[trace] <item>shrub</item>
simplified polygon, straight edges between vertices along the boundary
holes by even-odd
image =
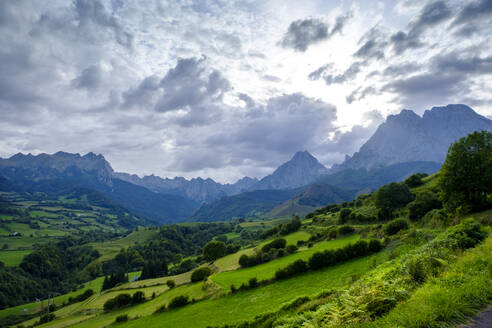
[[[227,244],[226,249],[227,254],[232,254],[237,252],[242,247],[239,244],[235,243],[229,243],[231,244]]]
[[[416,199],[408,204],[409,216],[409,220],[415,221],[419,220],[428,212],[433,209],[440,209],[442,206],[442,204],[435,193],[427,191],[417,194]]]
[[[115,323],[119,323],[126,322],[130,319],[129,318],[127,314],[122,314],[124,315],[120,315],[115,318]]]
[[[194,270],[191,276],[191,281],[194,282],[201,281],[203,280],[212,274],[214,272],[208,267],[204,267]]]
[[[145,301],[145,295],[142,291],[138,291],[133,294],[131,302],[133,304],[137,304],[141,303]]]
[[[346,235],[355,232],[355,229],[353,227],[346,225],[338,228],[338,233],[341,235]]]
[[[286,252],[290,254],[295,253],[298,249],[298,247],[294,245],[288,245],[286,248]]]
[[[411,192],[407,185],[403,183],[396,183],[394,182],[381,187],[380,187],[374,195],[376,207],[380,210],[380,218],[385,219],[391,219],[392,213],[395,210],[404,206],[413,200],[414,196]]]
[[[258,282],[256,277],[254,277],[250,279],[249,282],[248,286],[251,288],[257,287],[258,286]]]
[[[167,280],[166,283],[167,286],[171,289],[175,287],[176,285],[175,281],[173,280]]]
[[[387,223],[384,227],[384,231],[386,235],[393,235],[400,231],[401,230],[408,229],[408,222],[403,219],[396,219]]]
[[[218,241],[211,241],[207,243],[203,249],[203,256],[206,261],[213,261],[217,259],[226,255],[227,249],[227,248],[224,242]]]
[[[278,238],[267,244],[262,247],[262,252],[267,252],[271,249],[276,249],[285,248],[286,244],[286,240],[283,238]]]
[[[40,317],[39,324],[42,324],[47,323],[54,320],[56,317],[54,313],[49,313],[44,315],[43,315]]]
[[[423,184],[423,180],[421,180],[429,175],[426,173],[416,173],[407,178],[404,182],[407,186],[411,188],[419,186]]]
[[[352,213],[350,209],[346,208],[344,208],[340,210],[339,217],[339,224],[345,224],[348,220],[350,216],[351,212]]]
[[[187,305],[189,302],[189,298],[188,296],[180,295],[182,296],[177,296],[175,297],[169,302],[168,307],[170,309],[178,308]]]
[[[249,266],[249,259],[248,255],[244,254],[239,258],[239,264],[241,267],[245,267]]]
[[[130,294],[120,294],[115,297],[108,300],[104,303],[104,311],[108,312],[111,311],[127,306],[132,303],[132,298]]]

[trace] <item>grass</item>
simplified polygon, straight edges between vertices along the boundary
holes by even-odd
[[[220,271],[226,271],[235,270],[239,268],[238,262],[240,257],[244,254],[250,255],[253,254],[256,248],[260,248],[264,245],[270,242],[272,240],[268,240],[260,244],[259,246],[251,248],[241,250],[233,254],[231,254],[221,258],[214,262],[215,266],[219,268]],[[297,241],[302,240],[309,240],[310,234],[304,231],[298,231],[283,237],[286,241],[288,245],[293,244],[291,245],[296,245]]]
[[[69,325],[75,325],[75,327],[105,327],[112,323],[118,315],[126,314],[130,317],[143,316],[151,316],[160,306],[168,304],[172,298],[182,295],[186,295],[197,300],[204,298],[210,293],[204,286],[204,282],[199,283],[187,284],[166,291],[154,299],[133,307],[120,310],[108,313],[101,312],[103,303],[100,299],[106,295],[99,296],[76,309],[76,312],[72,310],[74,314],[65,312],[60,312],[64,309],[55,312],[58,318],[54,321],[42,326],[43,327],[54,327],[58,328],[65,327]],[[113,293],[106,293],[113,297],[122,292]],[[23,323],[24,325],[32,323],[36,320],[33,320]],[[125,291],[131,294],[137,290]],[[148,299],[151,295],[145,292]]]
[[[255,266],[233,271],[221,272],[212,276],[211,279],[225,290],[230,290],[230,287],[233,283],[237,288],[243,283],[247,284],[250,278],[256,277],[259,281],[273,278],[276,270],[284,267],[298,259],[308,260],[314,252],[323,251],[329,249],[335,249],[340,248],[359,239],[360,235],[353,235],[347,237],[341,238],[331,241],[324,241],[317,244],[310,248],[302,250],[290,255],[282,257],[266,263]]]
[[[19,265],[24,257],[25,256],[31,253],[31,251],[29,250],[8,250],[4,251],[0,251],[0,261],[4,263],[7,266],[15,266]]]
[[[356,259],[336,266],[317,271],[311,272],[265,286],[233,294],[222,298],[205,300],[176,310],[131,321],[121,325],[123,327],[144,327],[148,328],[159,327],[181,327],[194,328],[225,324],[248,320],[266,311],[273,311],[277,310],[286,303],[300,296],[317,295],[320,291],[345,286],[350,280],[352,275],[359,275],[369,270],[374,260],[385,256],[382,252],[368,257]]]
[[[98,243],[90,243],[89,245],[93,247],[101,253],[101,257],[96,260],[99,262],[101,262],[109,260],[119,253],[122,248],[126,248],[132,245],[136,242],[143,243],[155,237],[159,232],[159,230],[145,229],[139,229],[141,230],[135,231],[124,237],[116,240]]]
[[[401,303],[386,316],[373,322],[360,326],[367,328],[405,327],[409,328],[428,327],[450,327],[466,322],[468,318],[474,315],[489,304],[492,299],[492,237],[488,237],[484,244],[467,251],[441,276],[431,280],[418,289],[407,301]]]

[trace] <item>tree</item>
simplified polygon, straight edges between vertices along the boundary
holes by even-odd
[[[404,182],[407,186],[411,188],[419,186],[423,184],[424,183],[422,179],[428,176],[428,174],[424,173],[416,173],[407,178]]]
[[[474,132],[456,142],[448,149],[448,153],[439,176],[439,185],[441,192],[441,196],[445,209],[451,213],[455,213],[461,208],[461,212],[465,212],[482,209],[487,206],[487,197],[491,194],[492,188],[492,133],[485,131]]]
[[[193,272],[191,276],[191,281],[194,282],[201,281],[203,280],[212,274],[214,272],[208,267],[203,267],[199,268],[194,271]]]
[[[380,187],[375,194],[375,205],[384,215],[380,216],[381,218],[386,220],[392,218],[392,212],[397,209],[403,207],[414,199],[414,196],[411,192],[407,185],[403,183],[396,183],[394,182],[381,187]]]
[[[211,241],[207,243],[203,249],[203,257],[208,261],[213,261],[225,255],[227,251],[227,248],[224,242],[216,241]]]

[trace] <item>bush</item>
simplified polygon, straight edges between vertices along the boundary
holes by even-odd
[[[168,307],[170,309],[178,308],[187,305],[189,302],[189,298],[190,297],[181,295],[182,296],[177,296],[175,297],[169,302]]]
[[[346,225],[338,228],[338,234],[343,235],[351,234],[351,233],[355,232],[355,229],[353,227]]]
[[[127,314],[122,314],[124,315],[120,315],[115,318],[115,323],[119,323],[126,322],[130,319],[129,318]]]
[[[250,279],[249,282],[248,286],[251,288],[257,287],[258,286],[258,282],[256,277],[254,277]]]
[[[276,239],[262,247],[262,252],[266,253],[267,252],[271,249],[276,249],[285,248],[286,244],[286,240],[283,238],[278,238]]]
[[[414,196],[411,192],[407,185],[403,183],[396,183],[394,182],[381,187],[380,187],[374,195],[376,207],[380,210],[380,218],[385,219],[391,219],[393,211],[404,206],[413,200]]]
[[[213,273],[213,271],[208,267],[204,267],[194,270],[191,276],[191,281],[193,282],[202,281]]]
[[[423,184],[423,180],[421,180],[429,175],[426,173],[416,173],[407,178],[404,182],[407,186],[411,188],[419,186]]]
[[[407,222],[403,219],[396,219],[394,220],[389,222],[384,226],[384,230],[385,234],[389,236],[395,234],[401,230],[408,229],[409,226]]]
[[[120,294],[115,297],[108,300],[104,303],[104,311],[108,312],[111,311],[127,306],[132,303],[132,298],[130,294]]]
[[[298,249],[298,247],[294,245],[288,245],[286,248],[286,252],[289,254],[295,253]]]
[[[40,317],[39,324],[44,324],[54,320],[56,317],[54,313],[50,313],[43,315]]]
[[[224,242],[218,241],[211,241],[207,243],[203,249],[203,256],[206,261],[213,261],[217,259],[226,255],[227,249],[227,248]]]
[[[133,294],[131,303],[133,304],[137,304],[141,303],[145,301],[145,295],[142,291],[138,291]]]
[[[249,256],[245,254],[243,254],[239,259],[239,265],[244,268],[244,267],[248,267],[249,265]]]
[[[347,208],[344,208],[340,210],[339,217],[339,224],[343,224],[347,223],[348,219],[349,219],[350,215],[352,212],[351,210]]]
[[[308,266],[306,262],[300,259],[299,259],[294,262],[290,264],[285,268],[277,270],[275,274],[275,279],[278,280],[284,279],[293,276],[307,271],[308,270]]]
[[[175,287],[176,285],[175,281],[173,280],[167,280],[166,283],[167,286],[171,289]]]
[[[428,212],[434,209],[438,209],[442,208],[442,204],[437,195],[432,192],[426,191],[421,193],[417,194],[416,199],[408,204],[409,215],[409,219],[414,221],[420,220]]]

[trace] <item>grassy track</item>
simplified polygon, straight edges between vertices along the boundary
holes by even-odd
[[[233,271],[221,272],[212,276],[211,279],[225,290],[230,290],[231,283],[238,287],[243,283],[247,284],[250,278],[256,277],[259,281],[273,278],[277,269],[284,267],[298,259],[308,260],[313,253],[330,249],[334,249],[342,247],[359,239],[359,234],[346,237],[330,241],[323,241],[308,249],[298,251],[298,252],[263,264],[243,269]]]

